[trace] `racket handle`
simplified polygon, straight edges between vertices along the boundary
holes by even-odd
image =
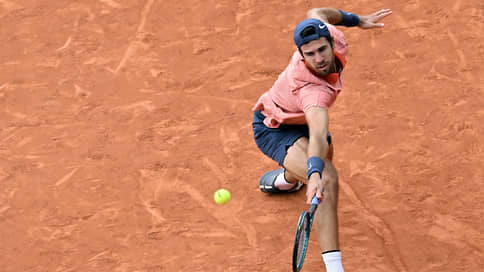
[[[319,200],[315,195],[312,199],[311,204],[312,205],[319,205]]]

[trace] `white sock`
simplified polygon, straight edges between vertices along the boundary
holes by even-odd
[[[341,252],[339,251],[330,251],[332,252],[323,253],[322,256],[324,262],[326,267],[326,271],[329,272],[344,272],[344,271],[341,260]]]
[[[278,189],[283,190],[287,190],[292,189],[295,185],[296,184],[287,182],[284,176],[284,172],[283,172],[277,176],[274,184]]]

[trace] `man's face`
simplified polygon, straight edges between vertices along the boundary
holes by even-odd
[[[329,42],[325,37],[321,37],[320,39],[312,41],[308,43],[301,46],[300,48],[304,58],[309,66],[319,75],[324,77],[331,73],[334,65],[335,58],[334,53]]]

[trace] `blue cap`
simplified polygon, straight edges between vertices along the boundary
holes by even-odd
[[[320,39],[322,37],[326,37],[331,43],[331,35],[328,28],[321,20],[310,18],[311,19],[306,19],[300,22],[296,27],[294,33],[294,41],[298,48],[307,43],[314,40]],[[314,27],[315,33],[305,37],[302,37],[302,31],[308,27]]]

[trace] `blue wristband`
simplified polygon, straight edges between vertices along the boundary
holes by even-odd
[[[335,25],[342,25],[348,27],[353,27],[358,25],[360,21],[360,19],[357,15],[352,13],[339,10],[342,16],[342,18],[341,22],[340,22]]]
[[[314,157],[310,157],[307,161],[307,177],[309,181],[309,177],[315,172],[318,172],[321,178],[322,174],[323,169],[324,170],[325,165],[323,160],[319,157],[313,156]]]

